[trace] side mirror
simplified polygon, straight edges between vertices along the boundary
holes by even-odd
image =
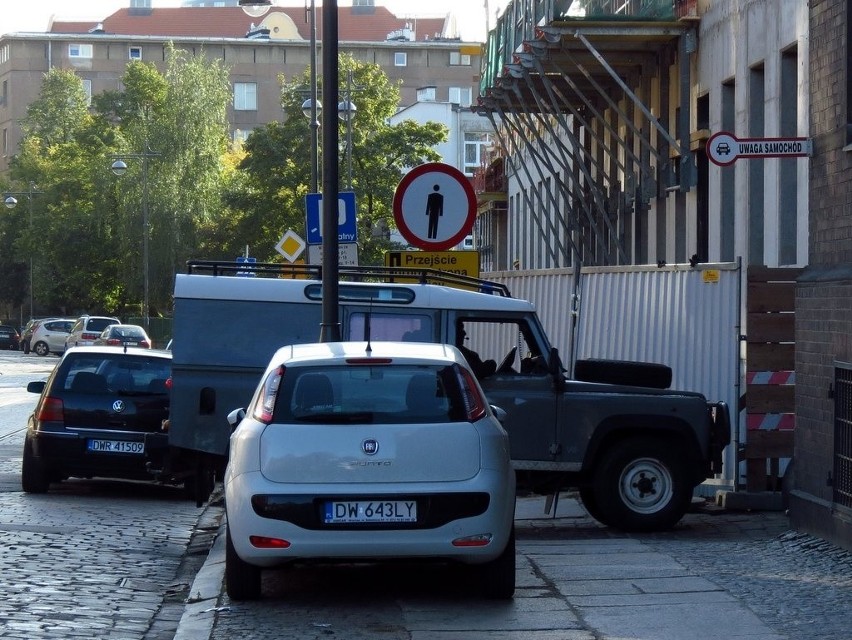
[[[45,387],[47,381],[32,381],[27,384],[26,391],[32,393],[41,394]]]
[[[548,360],[548,366],[549,372],[552,377],[555,391],[559,393],[563,392],[565,388],[565,377],[563,372],[564,370],[558,353],[558,349],[552,346]]]
[[[501,424],[504,423],[507,417],[507,412],[501,408],[495,405],[489,405],[498,420]]]
[[[239,424],[245,417],[246,413],[244,408],[239,408],[231,411],[227,416],[227,420],[233,432]]]

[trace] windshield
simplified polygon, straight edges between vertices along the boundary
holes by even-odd
[[[273,422],[280,423],[416,423],[465,421],[466,412],[457,375],[453,366],[401,365],[360,365],[293,368],[286,370],[278,394]]]

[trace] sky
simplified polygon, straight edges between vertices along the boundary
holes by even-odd
[[[120,8],[129,6],[129,0],[0,0],[0,34],[16,31],[46,31],[50,17],[55,14],[57,18],[92,20],[100,19]],[[415,13],[422,16],[433,16],[453,11],[456,15],[463,40],[484,41],[486,36],[485,21],[487,3],[490,16],[490,27],[494,26],[496,10],[503,8],[508,0],[403,0],[377,0],[376,4],[383,5],[401,17]],[[153,0],[154,7],[180,6],[180,0]],[[304,0],[282,0],[281,4],[304,7]],[[343,6],[350,3],[346,0],[338,0],[338,5]],[[316,4],[318,12],[322,0],[317,0]]]

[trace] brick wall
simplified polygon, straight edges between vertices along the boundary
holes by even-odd
[[[852,165],[852,152],[845,150],[848,113],[846,95],[848,79],[847,58],[847,0],[810,0],[810,117],[814,154],[810,160],[809,265],[798,281],[796,298],[796,423],[793,491],[790,500],[791,522],[795,528],[816,534],[852,550],[852,514],[832,504],[832,489],[828,475],[834,471],[834,405],[830,391],[834,382],[835,362],[852,362]]]

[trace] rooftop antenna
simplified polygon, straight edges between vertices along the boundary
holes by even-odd
[[[371,340],[371,318],[373,297],[371,295],[369,303],[368,312],[365,318],[364,329],[364,339],[367,343],[366,350],[367,355],[372,353]]]

